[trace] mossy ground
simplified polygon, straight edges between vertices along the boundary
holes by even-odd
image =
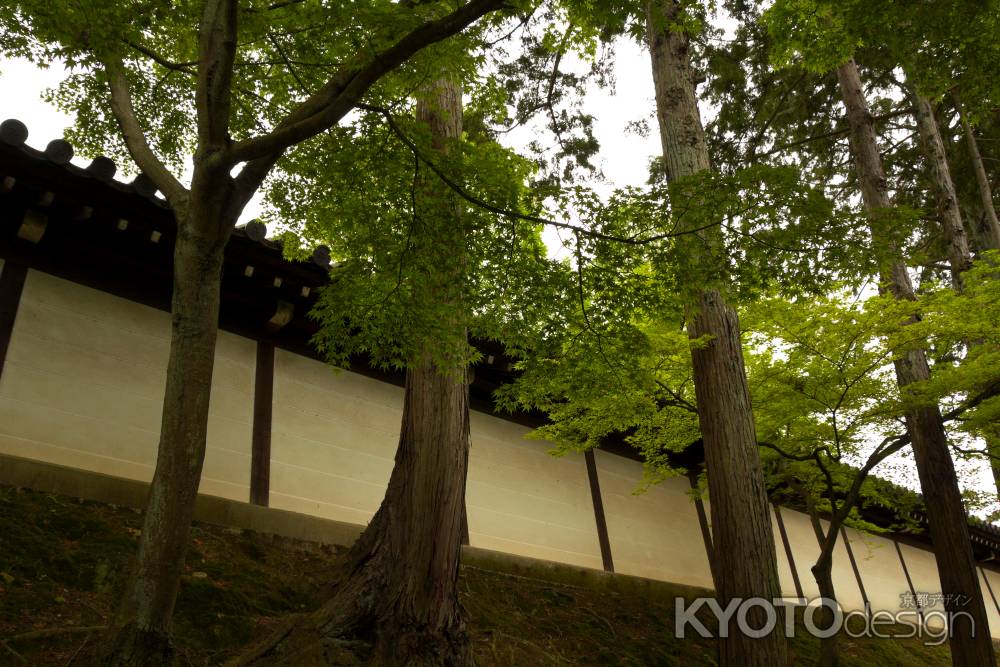
[[[713,665],[714,643],[697,637],[678,641],[673,634],[674,603],[670,594],[622,593],[571,586],[468,567],[463,568],[460,588],[479,665]],[[141,527],[141,516],[136,510],[0,486],[0,640],[40,629],[104,625],[118,595]],[[335,548],[196,523],[194,527],[175,618],[176,637],[183,661],[193,665],[216,664],[266,632],[285,615],[316,607],[323,598],[324,586],[337,566]],[[846,639],[842,640],[844,665],[950,665],[947,647],[925,647],[917,640]],[[95,637],[80,631],[39,640],[9,640],[10,646],[31,665],[68,665],[84,643]],[[801,634],[790,644],[795,664],[813,665],[819,650],[818,642]],[[0,646],[0,665],[17,664],[19,660]]]

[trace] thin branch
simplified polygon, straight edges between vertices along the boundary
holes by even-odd
[[[276,38],[269,30],[266,37],[274,47],[283,61],[289,72],[295,80],[299,87],[300,91],[304,94],[308,94],[308,89],[294,68],[291,62]]]
[[[693,404],[685,399],[683,397],[679,392],[672,390],[667,384],[656,378],[655,383],[672,397],[673,401],[667,402],[667,404],[684,409],[694,414],[698,413],[697,407]]]
[[[968,449],[952,444],[951,449],[961,454],[982,457],[995,461],[1000,461],[1000,455],[993,454],[986,450]]]
[[[947,413],[942,416],[944,422],[952,421],[958,418],[965,412],[977,406],[984,401],[1000,394],[1000,380],[996,380],[975,395]]]
[[[504,217],[520,219],[529,222],[568,230],[585,237],[632,245],[646,245],[664,239],[697,233],[721,223],[715,222],[685,231],[664,233],[645,237],[625,237],[607,234],[588,229],[575,224],[552,220],[529,214],[524,214],[493,205],[470,193],[452,179],[431,160],[422,154],[416,144],[403,132],[387,109],[367,104],[357,104],[358,108],[383,115],[389,127],[404,144],[450,188],[466,201],[478,207]]]
[[[849,133],[851,128],[846,126],[845,128],[839,128],[823,133],[780,145],[774,147],[766,152],[761,154],[762,157],[769,156],[776,153],[808,143],[825,139],[841,136]],[[901,109],[882,115],[873,117],[873,121],[879,121],[886,120],[909,113],[909,109]]]
[[[169,70],[175,71],[179,71],[191,74],[195,73],[194,68],[198,63],[195,61],[179,62],[171,61],[157,52],[139,43],[124,38],[123,42],[130,47],[149,58],[161,66]]]

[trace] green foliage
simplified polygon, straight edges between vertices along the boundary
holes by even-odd
[[[973,401],[977,403],[953,422],[953,436],[960,441],[968,443],[968,437],[997,435],[1000,422],[1000,382],[997,371],[1000,363],[1000,253],[993,251],[984,254],[964,276],[966,288],[960,293],[945,287],[928,292],[921,300],[921,321],[913,326],[914,335],[930,342],[938,357],[932,380],[913,389],[913,401],[940,402],[945,412],[961,408]]]
[[[466,339],[455,340],[455,318],[463,322],[473,337],[502,341],[514,351],[540,335],[552,320],[552,309],[566,292],[567,270],[547,259],[538,224],[498,215],[465,201],[428,167],[427,160],[467,195],[505,210],[531,212],[539,205],[524,184],[535,167],[481,134],[466,134],[440,151],[434,150],[426,128],[402,115],[393,120],[397,130],[415,144],[419,158],[385,123],[380,113],[362,115],[355,128],[338,128],[319,140],[303,145],[289,155],[268,194],[273,216],[292,228],[308,244],[327,243],[336,262],[329,286],[323,289],[314,316],[324,324],[315,341],[334,363],[344,363],[351,354],[368,353],[377,365],[403,368],[414,362],[422,351],[474,361],[477,355]],[[458,262],[464,266],[463,278],[444,269]]]
[[[796,62],[815,72],[827,72],[848,59],[860,47],[883,49],[897,65],[901,66],[928,97],[940,97],[956,86],[962,89],[977,111],[994,108],[1000,98],[995,73],[1000,62],[1000,42],[995,38],[1000,25],[1000,4],[995,0],[962,0],[955,2],[930,2],[902,3],[891,0],[854,0],[835,2],[824,0],[777,0],[764,15],[765,24],[775,43],[771,54],[776,64],[787,65]]]
[[[157,153],[178,173],[191,156],[195,143],[194,87],[198,69],[198,32],[202,3],[197,1],[135,0],[128,2],[52,2],[37,0],[17,0],[0,18],[0,54],[25,57],[42,66],[62,60],[74,72],[48,98],[77,119],[69,138],[87,154],[105,153],[129,164],[120,133],[108,106],[108,91],[100,65],[103,58],[120,57],[125,65],[138,117]],[[324,84],[340,65],[371,56],[422,23],[454,11],[451,2],[424,2],[406,7],[384,0],[336,4],[313,0],[285,4],[256,0],[240,3],[230,126],[231,139],[238,141],[271,129],[312,91]],[[425,50],[379,83],[382,91],[410,90],[433,63],[447,60],[456,71],[474,67],[463,55],[483,31],[505,20],[501,17],[481,21],[475,28]],[[528,10],[528,6],[511,3],[511,9]]]

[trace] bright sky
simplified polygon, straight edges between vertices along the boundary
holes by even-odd
[[[608,180],[597,189],[607,191],[613,188],[646,183],[648,162],[660,149],[655,120],[653,90],[648,54],[638,44],[623,41],[615,47],[615,88],[613,92],[594,87],[588,91],[585,101],[586,109],[595,116],[595,134],[601,145],[598,165]],[[24,61],[0,59],[0,120],[17,117],[29,127],[29,146],[41,149],[52,139],[61,137],[71,118],[42,100],[42,92],[58,84],[66,73],[60,66],[41,70]],[[879,467],[878,474],[914,488],[919,487],[914,467],[910,460],[902,461],[897,455]],[[988,492],[995,488],[988,466],[981,462],[959,462],[959,474],[972,482],[975,488]],[[646,138],[626,131],[626,124],[645,118],[653,129]],[[508,136],[514,145],[525,145],[531,138],[531,127]],[[561,247],[558,231],[549,228],[542,234],[551,249]],[[240,220],[245,221],[260,215],[259,197],[250,203]],[[74,163],[85,167],[89,160],[74,158]]]

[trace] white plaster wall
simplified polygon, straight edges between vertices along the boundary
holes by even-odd
[[[909,595],[909,589],[901,563],[892,540],[884,537],[846,528],[873,612],[882,610],[894,613],[902,610],[901,603],[904,595]]]
[[[251,463],[255,374],[256,364],[256,341],[219,330],[214,367],[207,437],[207,448],[199,493],[248,501]]]
[[[791,567],[784,546],[774,508],[771,505],[771,523],[777,557],[777,561],[779,578],[779,582],[782,594],[787,597],[796,597],[797,593]],[[782,518],[790,511],[782,509]],[[800,564],[796,562],[796,570]]]
[[[27,277],[0,385],[0,452],[133,479],[150,480],[154,466],[170,332],[170,314],[32,270]],[[367,523],[382,500],[395,455],[403,395],[401,388],[349,372],[337,372],[320,362],[279,350],[275,356],[271,481],[271,506],[357,523]],[[523,439],[529,429],[474,411],[467,501],[472,545],[600,569],[601,557],[583,455],[551,457],[546,444]],[[642,478],[641,464],[597,450],[596,459],[616,572],[709,587],[712,583],[697,516],[685,479],[670,479],[639,495],[633,493]],[[248,497],[256,343],[235,335],[220,331],[215,364],[206,460],[200,492],[245,501]],[[874,609],[896,610],[908,587],[891,540],[848,530],[865,586]],[[818,594],[809,568],[819,549],[806,515],[785,508],[782,512],[805,596]],[[941,589],[932,552],[901,544],[916,590],[934,593]],[[841,603],[848,609],[861,609],[861,597],[842,541],[834,557],[834,580]],[[795,594],[777,524],[773,524],[783,592]],[[984,585],[983,590],[993,636],[1000,635],[1000,616]],[[996,594],[1000,596],[1000,573],[984,570]]]
[[[170,317],[167,313],[32,270],[27,276],[0,385],[0,452],[140,480],[151,480],[157,447],[170,336]],[[253,374],[253,343],[224,333],[220,337],[215,388],[210,411],[209,441],[201,492],[242,500],[248,499],[249,461]]]
[[[523,439],[529,428],[474,411],[471,416],[472,441],[466,499],[471,545],[511,553],[600,569],[602,562],[584,456],[576,453],[561,457],[550,456],[548,443]]]
[[[982,567],[980,574],[980,578],[983,597],[986,609],[991,632],[991,636],[996,637],[1000,636],[1000,613],[998,613],[997,605],[1000,600],[1000,573],[988,568]],[[990,588],[987,587],[983,578],[988,579]]]
[[[270,506],[365,525],[372,517],[382,501],[391,471],[398,440],[403,394],[402,388],[347,371],[339,371],[323,363],[279,349],[275,354],[272,424]]]
[[[642,465],[637,462],[600,451],[595,452],[612,553],[616,572],[710,588],[714,586],[694,503],[688,494],[689,484],[685,478],[672,478],[652,486],[645,492],[638,495],[634,493],[642,478]]]
[[[935,556],[932,552],[906,544],[900,543],[900,548],[915,590],[918,594],[923,593],[938,594],[942,591],[936,564]],[[921,603],[925,612],[936,611],[940,612],[945,609],[942,603],[927,604]],[[935,623],[932,616],[929,620],[931,625],[940,625],[940,622]]]
[[[819,597],[819,590],[811,570],[819,555],[820,548],[815,532],[807,515],[787,508],[782,508],[782,515],[804,596],[809,599]],[[834,550],[832,576],[834,588],[839,603],[846,610],[864,610],[864,602],[845,547],[842,539],[838,539],[837,544]],[[776,547],[780,553],[784,551],[779,534],[775,531]],[[783,582],[782,589],[785,593],[794,594],[794,586],[785,587]],[[823,521],[823,528],[827,529],[828,523]],[[862,569],[862,580],[866,580]]]

